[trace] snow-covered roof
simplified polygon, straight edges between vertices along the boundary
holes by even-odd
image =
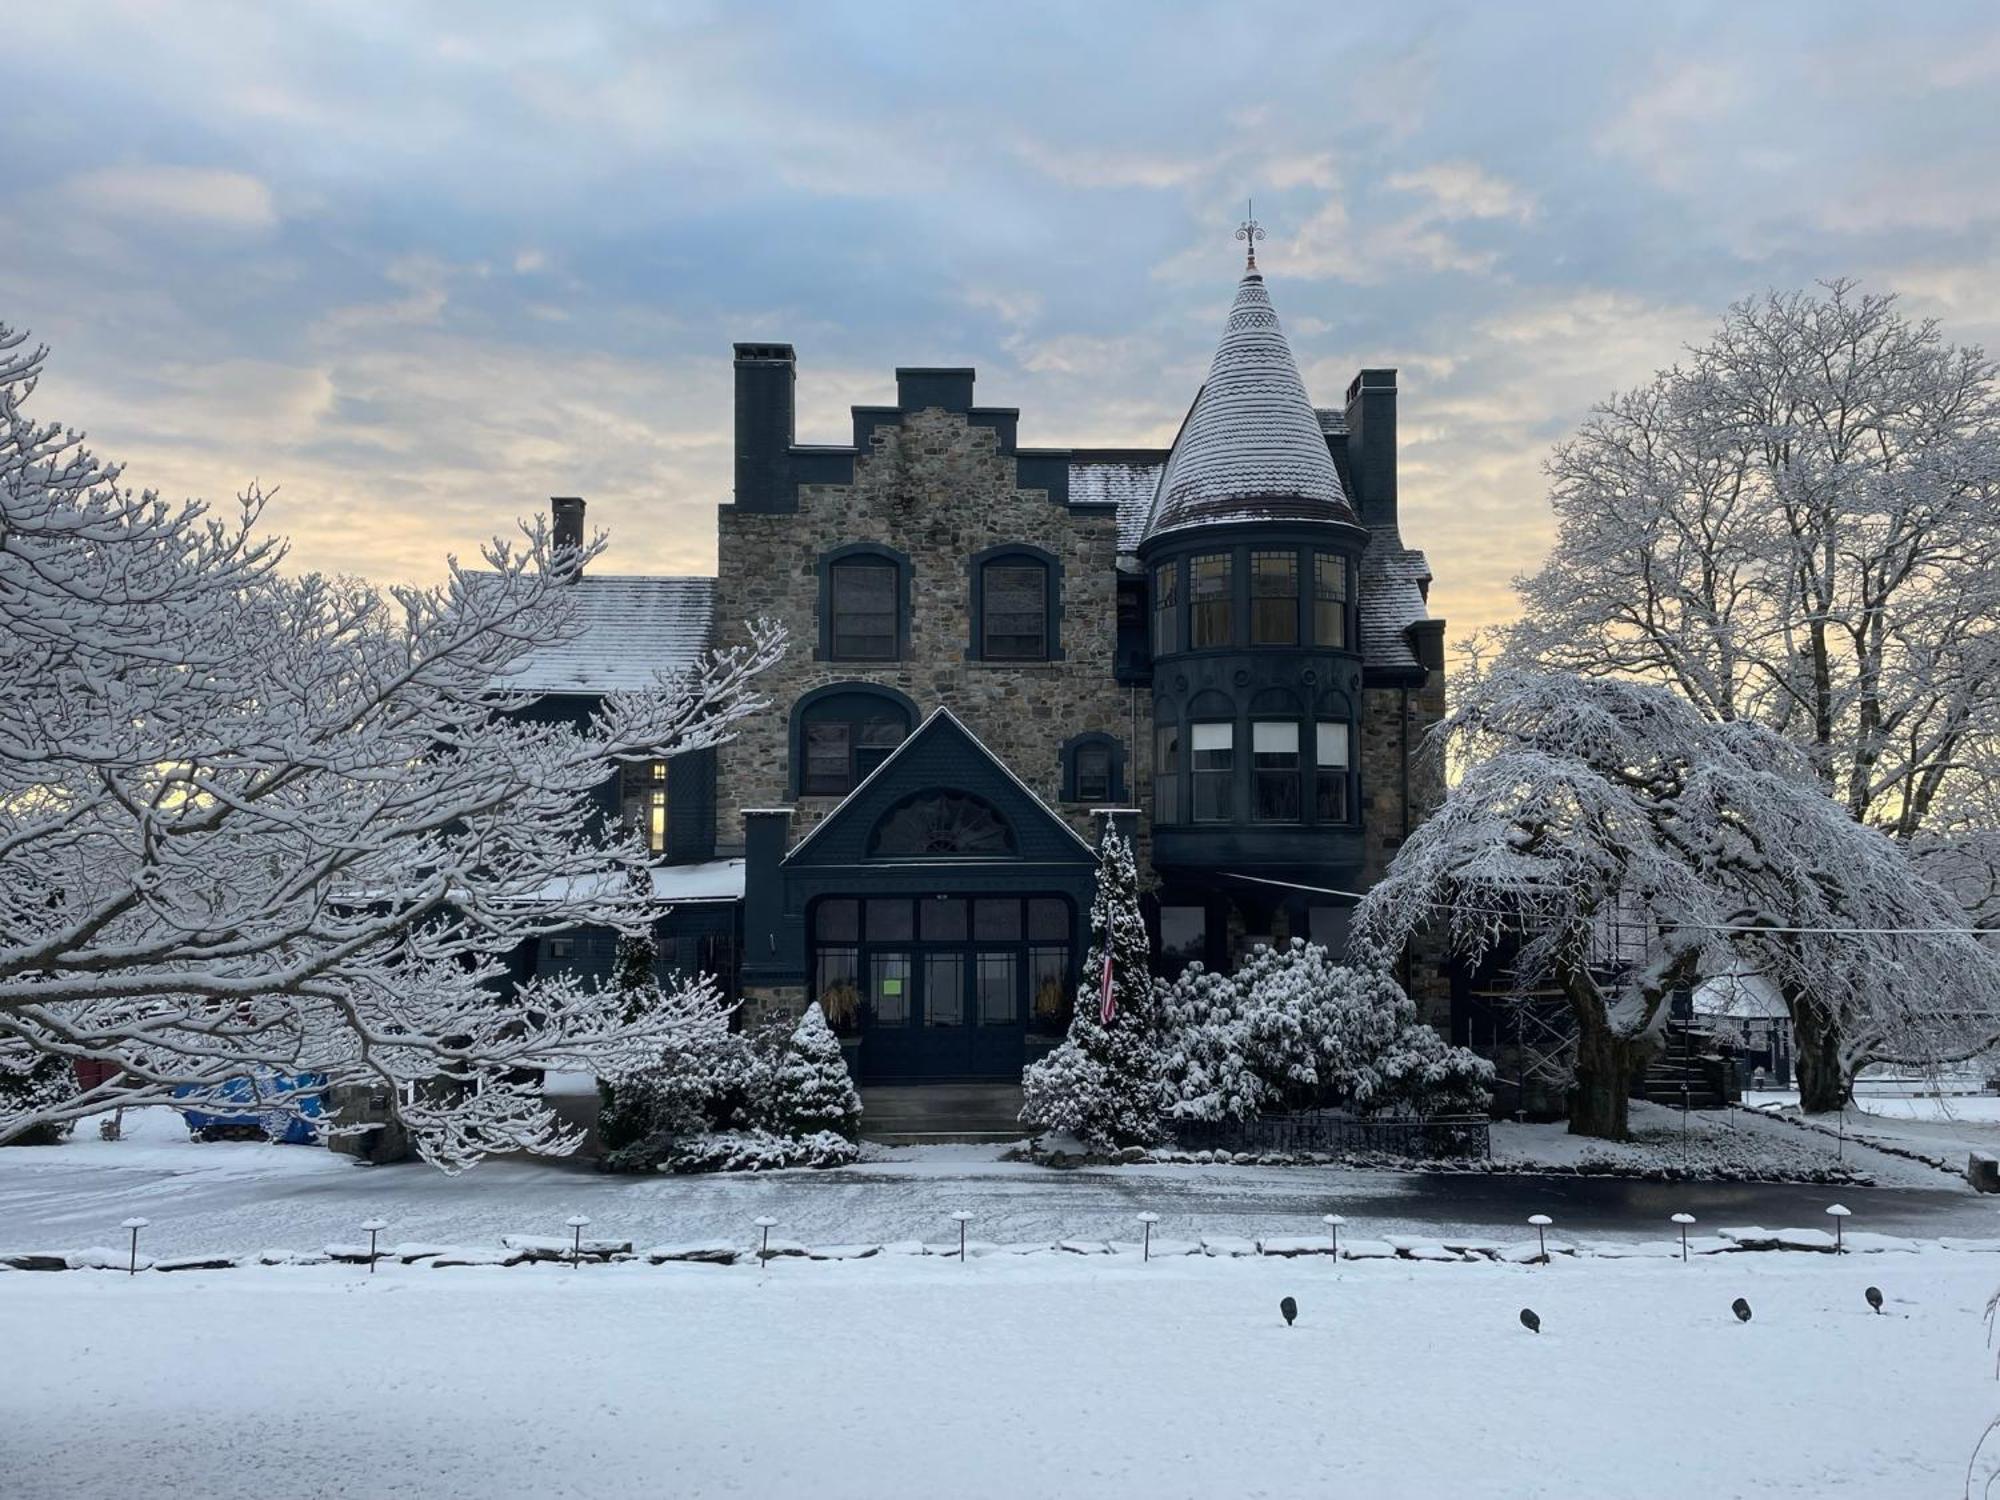
[[[1329,436],[1344,435],[1347,431],[1346,415],[1343,409],[1315,407],[1314,413],[1323,434]]]
[[[713,616],[715,580],[709,577],[586,576],[569,587],[577,612],[573,636],[535,650],[495,686],[512,690],[587,694],[648,688],[662,669],[672,671],[691,666],[708,646]]]
[[[1423,552],[1404,546],[1395,525],[1373,527],[1359,570],[1359,610],[1362,653],[1367,664],[1374,667],[1416,668],[1420,665],[1407,635],[1408,626],[1428,618],[1425,590],[1433,575]]]
[[[745,859],[735,858],[690,863],[652,866],[650,873],[653,894],[656,898],[679,903],[689,903],[742,900],[745,886]]]
[[[1113,504],[1117,506],[1118,550],[1122,555],[1135,552],[1145,533],[1146,524],[1166,456],[1163,452],[1133,450],[1101,455],[1085,452],[1074,455],[1069,468],[1069,499],[1072,504]]]
[[[1260,274],[1252,270],[1242,278],[1207,378],[1182,429],[1161,478],[1147,534],[1158,535],[1194,525],[1250,520],[1279,519],[1355,522],[1327,444],[1321,416],[1310,402]]]

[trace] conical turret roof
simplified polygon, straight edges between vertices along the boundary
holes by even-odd
[[[1196,525],[1262,520],[1324,521],[1357,524],[1260,273],[1253,268],[1242,278],[1206,380],[1179,435],[1161,477],[1147,533],[1149,538]]]

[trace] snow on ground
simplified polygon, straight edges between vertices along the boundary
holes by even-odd
[[[1683,1111],[1637,1099],[1630,1103],[1631,1142],[1607,1142],[1568,1134],[1563,1123],[1525,1125],[1502,1121],[1492,1127],[1494,1162],[1517,1168],[1540,1165],[1562,1170],[1623,1170],[1636,1173],[1663,1171],[1718,1177],[1811,1180],[1819,1174],[1859,1172],[1880,1185],[1935,1188],[1956,1186],[1933,1167],[1885,1152],[1875,1152],[1800,1130],[1788,1120],[1770,1119],[1752,1110]]]
[[[1125,1497],[1350,1495],[1400,1497],[1910,1497],[1960,1494],[1968,1455],[2000,1403],[1980,1320],[2000,1259],[1937,1253],[1845,1259],[1800,1254],[1516,1266],[1045,1255],[954,1261],[882,1256],[852,1263],[431,1270],[329,1266],[150,1276],[0,1273],[0,1327],[35,1358],[0,1360],[0,1471],[10,1500],[149,1494],[214,1497],[798,1496]],[[1886,1292],[1889,1316],[1871,1316],[1861,1293],[1871,1283]],[[1288,1330],[1276,1304],[1289,1294],[1301,1315]],[[1522,1306],[1540,1314],[1540,1336],[1519,1326]],[[1754,1308],[1747,1326],[1729,1313],[1739,1295]]]
[[[1962,1174],[1973,1151],[2000,1156],[2000,1097],[1982,1095],[1890,1094],[1861,1090],[1843,1115],[1790,1116],[1781,1123],[1818,1132],[1822,1141],[1834,1141],[1844,1132],[1849,1151],[1855,1142],[1874,1142],[1920,1158],[1952,1174]],[[1796,1107],[1798,1098],[1796,1091],[1749,1094],[1744,1101],[1751,1106]]]
[[[1912,1163],[1899,1163],[1928,1189],[1665,1183],[1599,1178],[1360,1171],[1329,1167],[1143,1166],[1063,1171],[998,1159],[992,1147],[947,1146],[898,1150],[854,1168],[720,1177],[606,1176],[574,1161],[491,1160],[454,1179],[418,1163],[372,1168],[318,1148],[191,1142],[171,1112],[128,1116],[128,1138],[112,1144],[83,1135],[60,1147],[0,1149],[0,1250],[35,1251],[123,1245],[120,1221],[135,1214],[151,1219],[142,1248],[157,1255],[316,1249],[361,1239],[360,1222],[378,1215],[391,1225],[384,1240],[495,1249],[506,1234],[566,1235],[564,1220],[578,1211],[592,1218],[591,1233],[651,1244],[716,1240],[747,1244],[754,1217],[776,1217],[781,1235],[813,1246],[954,1238],[953,1210],[969,1210],[974,1237],[1002,1243],[1136,1237],[1139,1211],[1160,1213],[1156,1236],[1180,1240],[1318,1233],[1323,1212],[1343,1212],[1356,1238],[1449,1233],[1501,1240],[1519,1239],[1529,1213],[1547,1212],[1565,1232],[1597,1239],[1657,1240],[1675,1211],[1694,1212],[1702,1225],[1819,1228],[1835,1195],[1856,1212],[1849,1228],[1925,1238],[2000,1236],[2000,1206]],[[1745,1129],[1792,1130],[1781,1122],[1749,1121]]]

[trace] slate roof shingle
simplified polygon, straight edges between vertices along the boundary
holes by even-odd
[[[591,694],[648,688],[661,669],[676,670],[692,665],[709,644],[714,609],[715,579],[708,577],[586,576],[569,588],[577,611],[575,635],[533,650],[495,687],[520,691]]]

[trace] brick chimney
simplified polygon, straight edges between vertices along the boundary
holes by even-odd
[[[585,503],[583,497],[569,496],[551,497],[552,521],[552,540],[556,550],[581,551],[584,545],[584,525]],[[581,578],[582,570],[580,564],[574,577]]]
[[[786,491],[789,450],[794,441],[796,357],[790,344],[736,343],[734,347],[735,503],[747,510],[774,511],[789,508],[790,495]]]

